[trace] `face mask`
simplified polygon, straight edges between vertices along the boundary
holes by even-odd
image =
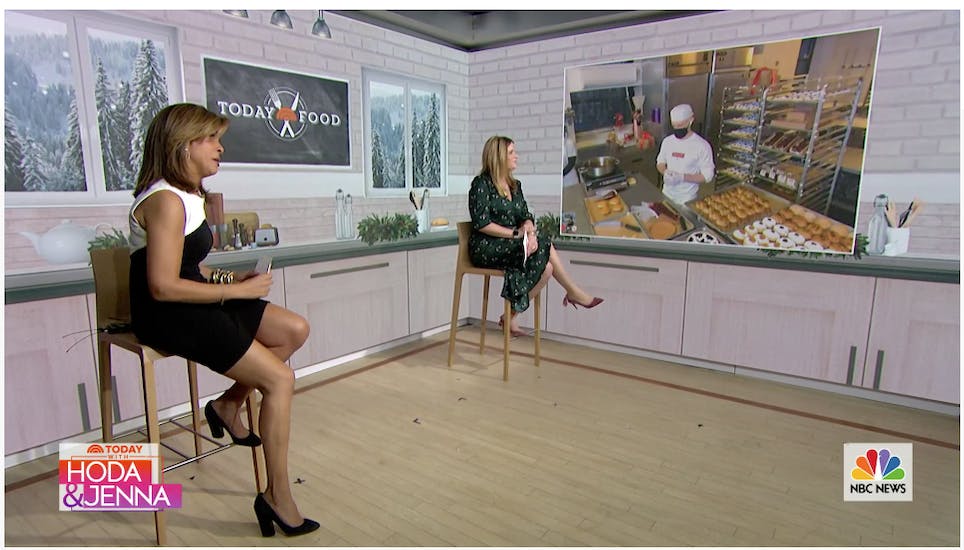
[[[689,131],[689,127],[678,129],[674,128],[673,133],[678,139],[682,139],[688,132]]]

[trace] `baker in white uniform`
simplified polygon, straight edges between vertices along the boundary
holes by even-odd
[[[671,200],[679,204],[696,199],[700,184],[712,180],[715,172],[712,150],[710,144],[690,128],[695,117],[692,108],[689,104],[679,104],[670,111],[670,120],[674,133],[664,138],[656,159],[657,169],[663,176],[663,193]]]

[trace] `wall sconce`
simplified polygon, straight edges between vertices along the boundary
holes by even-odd
[[[224,13],[234,16],[244,18],[249,18],[247,10],[223,10]]]
[[[272,14],[270,20],[270,24],[284,29],[291,30],[293,29],[292,21],[288,15],[285,10],[275,10]]]
[[[331,39],[331,32],[323,17],[323,10],[319,10],[317,19],[314,23],[311,32],[311,34],[317,37],[327,39]]]

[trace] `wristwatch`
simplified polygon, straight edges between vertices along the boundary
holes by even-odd
[[[513,231],[512,238],[514,239],[518,239],[519,237],[520,232],[518,228],[514,228]]]

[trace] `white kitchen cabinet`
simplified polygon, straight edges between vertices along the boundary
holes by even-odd
[[[547,328],[550,332],[672,354],[679,354],[681,350],[686,273],[686,261],[564,251],[560,253],[565,269],[582,289],[592,295],[606,299],[603,303],[590,310],[565,307],[561,304],[566,291],[554,281],[550,282],[547,297]]]
[[[451,320],[452,304],[458,246],[448,246],[408,251],[409,312],[409,333],[415,333],[449,324]],[[469,291],[464,284],[460,302],[459,319],[469,316]]]
[[[292,368],[304,367],[409,335],[407,252],[392,253],[295,266],[285,268],[286,303],[289,309],[305,317],[310,323],[310,334],[307,342],[291,359]]]
[[[5,455],[76,435],[99,425],[98,391],[94,348],[86,296],[78,295],[67,297],[5,305],[5,358],[4,363]]]
[[[865,355],[874,284],[871,278],[855,276],[698,263],[690,262],[688,271],[683,355],[713,361],[831,382],[860,384],[862,359]]]
[[[863,378],[863,386],[884,391],[956,404],[960,404],[960,293],[958,284],[938,283],[877,278],[866,363]]]

